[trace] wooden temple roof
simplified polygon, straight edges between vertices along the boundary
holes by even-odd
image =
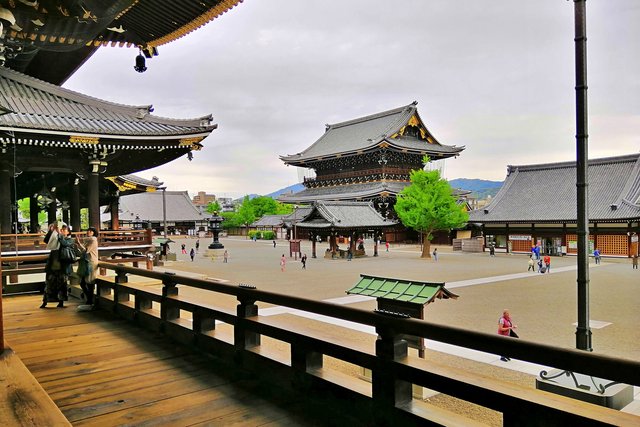
[[[0,99],[0,106],[9,112],[0,116],[0,129],[7,131],[26,131],[37,134],[41,134],[43,139],[52,138],[51,133],[67,135],[64,145],[101,145],[99,138],[108,137],[109,145],[136,146],[136,149],[157,148],[160,140],[167,140],[160,145],[178,146],[182,143],[175,138],[198,138],[202,139],[218,126],[211,123],[212,115],[184,120],[159,117],[152,114],[153,106],[131,106],[109,102],[56,86],[4,67],[0,67],[0,89],[3,95]],[[71,141],[70,136],[84,136],[87,141]],[[146,141],[156,141],[152,145]]]
[[[482,209],[469,212],[469,222],[482,223],[535,223],[540,222],[557,223],[568,222],[573,223],[577,222],[576,199],[576,161],[516,166],[509,166],[507,176],[500,190],[490,204]],[[589,182],[589,219],[593,222],[604,222],[634,220],[640,219],[640,154],[636,153],[628,155],[589,160],[588,170]]]
[[[385,196],[395,196],[411,182],[381,181],[364,183],[308,188],[293,194],[284,194],[278,197],[278,200],[285,203],[311,203],[317,200],[345,200],[343,201],[361,199],[365,200]]]
[[[396,225],[395,221],[385,219],[376,211],[371,202],[325,201],[318,201],[314,203],[312,212],[302,221],[297,223],[297,227],[313,229],[365,229],[389,227]]]
[[[310,167],[315,162],[337,157],[361,154],[365,152],[382,149],[400,151],[422,156],[427,154],[434,160],[457,156],[465,148],[440,144],[426,127],[420,118],[417,109],[417,102],[414,103],[398,108],[336,124],[327,125],[325,133],[313,144],[301,153],[279,157],[287,164]]]
[[[8,48],[7,66],[55,84],[62,84],[99,46],[124,46],[141,48],[149,58],[157,54],[157,47],[182,37],[202,26],[239,4],[243,0],[105,0],[89,2],[80,0],[55,0],[35,2],[8,0],[0,0],[0,22],[4,23],[6,34],[0,41]]]
[[[144,221],[159,222],[163,221],[163,191],[156,191],[122,196],[119,200],[119,215],[121,221],[133,221],[137,218]],[[167,220],[172,222],[179,221],[205,221],[209,219],[210,214],[203,214],[192,202],[187,191],[167,191],[164,195],[164,199],[166,203],[166,214]],[[101,220],[108,221],[111,217],[106,214]],[[111,212],[109,207],[105,210],[105,214]]]

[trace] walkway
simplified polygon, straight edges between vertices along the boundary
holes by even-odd
[[[304,415],[307,411],[301,398],[287,398],[273,390],[267,390],[255,381],[238,373],[212,366],[209,358],[166,342],[159,336],[154,336],[123,321],[114,319],[104,312],[77,313],[76,303],[69,303],[67,308],[58,309],[53,305],[46,309],[38,309],[41,296],[4,297],[5,339],[73,425],[157,425],[170,426],[201,425],[310,425]]]

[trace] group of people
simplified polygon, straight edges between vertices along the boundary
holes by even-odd
[[[551,259],[548,254],[543,256],[542,259],[538,259],[536,264],[534,259],[534,255],[530,254],[528,262],[528,267],[527,271],[542,273],[550,273],[551,263]],[[537,264],[537,270],[535,269]]]
[[[77,273],[80,278],[80,285],[86,300],[86,304],[79,306],[79,310],[89,310],[93,308],[95,283],[98,260],[98,251],[97,230],[91,226],[87,231],[87,235],[81,239],[75,239],[69,235],[71,231],[68,225],[55,222],[50,224],[44,240],[50,253],[45,268],[45,283],[43,301],[40,308],[45,308],[49,302],[58,302],[57,307],[62,308],[68,299],[69,278],[72,273],[72,265],[78,261]]]
[[[285,273],[286,267],[286,259],[285,254],[282,254],[282,255],[280,259],[280,263],[281,271]],[[302,267],[302,269],[306,269],[307,258],[308,259],[306,254],[303,254],[300,259]]]

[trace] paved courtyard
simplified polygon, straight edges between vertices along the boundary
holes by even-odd
[[[302,251],[309,256],[306,270],[302,270],[301,263],[288,256],[288,242],[279,240],[275,249],[271,241],[253,241],[238,237],[220,239],[229,254],[228,264],[223,262],[223,250],[208,250],[209,239],[201,239],[199,252],[194,262],[180,252],[180,244],[185,243],[188,252],[197,239],[177,237],[170,250],[177,252],[178,261],[165,263],[166,269],[227,280],[232,284],[245,283],[254,285],[261,289],[321,300],[325,300],[367,309],[375,309],[375,300],[362,301],[358,296],[347,297],[345,291],[358,281],[360,273],[417,280],[447,282],[447,288],[460,296],[457,300],[438,300],[426,308],[426,320],[494,334],[503,308],[510,309],[522,339],[575,349],[575,324],[577,316],[576,257],[552,257],[551,274],[527,273],[527,255],[500,254],[494,257],[483,254],[453,252],[446,246],[438,247],[439,261],[420,259],[418,246],[392,245],[388,253],[382,247],[379,257],[369,256],[351,261],[326,259],[321,257],[328,246],[325,242],[317,245],[318,258],[311,259],[311,243],[302,241]],[[640,271],[632,269],[630,259],[604,259],[601,265],[590,264],[590,309],[594,352],[637,360],[640,356]],[[286,270],[282,273],[279,262],[283,253],[287,258]],[[366,242],[367,252],[373,254],[373,242]],[[261,309],[261,314],[267,314],[269,310]],[[236,303],[230,299],[227,304]]]

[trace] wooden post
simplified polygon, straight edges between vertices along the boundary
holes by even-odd
[[[179,309],[172,305],[169,297],[178,295],[178,290],[175,282],[173,276],[175,276],[175,273],[169,273],[168,271],[162,281],[163,285],[162,292],[161,313],[161,317],[163,324],[168,321],[174,320],[179,318]]]
[[[389,362],[406,358],[408,353],[408,347],[407,342],[401,339],[399,334],[387,328],[377,327],[378,338],[376,342],[376,354],[379,362],[372,372],[372,396],[374,403],[374,410],[379,411],[377,415],[382,419],[388,418],[392,413],[394,408],[400,405],[411,402],[412,396],[412,386],[409,382],[397,379],[392,370],[388,367]]]
[[[234,326],[234,335],[235,359],[237,363],[242,364],[244,354],[245,350],[259,346],[261,341],[260,338],[260,334],[253,332],[247,330],[243,323],[243,319],[256,316],[258,315],[258,307],[255,303],[255,300],[247,296],[238,296],[239,303],[237,306],[237,322]],[[251,288],[254,288],[247,285],[240,285],[244,287]]]
[[[3,288],[1,284],[0,286],[0,353],[1,355],[4,351],[5,347],[4,346],[4,336],[3,315],[3,309],[2,294]],[[2,268],[1,251],[0,254],[0,278],[2,275]],[[4,284],[4,281],[2,281],[2,284]]]
[[[316,236],[314,235],[312,239],[312,258],[317,258],[316,251]]]

